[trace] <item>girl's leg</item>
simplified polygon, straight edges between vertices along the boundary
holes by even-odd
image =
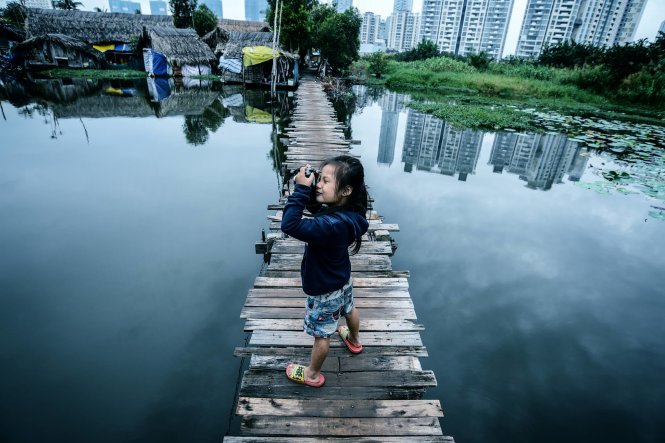
[[[323,364],[327,356],[329,349],[330,338],[315,337],[315,341],[312,350],[310,364],[305,370],[305,378],[312,381],[317,381]]]
[[[358,310],[354,307],[345,317],[347,325],[349,329],[349,339],[352,343],[356,345],[360,345],[359,333],[360,317]]]

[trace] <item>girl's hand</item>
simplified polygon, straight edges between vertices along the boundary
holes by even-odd
[[[308,177],[305,176],[305,173],[306,169],[310,167],[310,165],[305,165],[300,168],[299,171],[295,177],[295,180],[296,184],[301,184],[306,186],[311,187],[312,184],[315,178],[315,174],[313,173]]]

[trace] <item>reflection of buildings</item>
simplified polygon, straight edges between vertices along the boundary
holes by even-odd
[[[529,188],[549,190],[553,183],[561,183],[565,173],[569,173],[569,181],[579,181],[586,167],[587,157],[580,155],[583,151],[576,142],[570,142],[564,134],[532,134],[498,133],[493,145],[489,163],[493,166],[494,172],[500,173],[505,169],[511,173],[518,174],[522,180],[526,181]]]
[[[404,94],[398,94],[394,92],[386,92],[381,98],[380,103],[382,110],[382,116],[380,132],[378,154],[377,159],[377,163],[391,165],[394,159],[394,155],[399,117],[399,113],[403,111],[405,104],[408,100],[408,96]]]
[[[441,119],[409,109],[402,158],[405,163],[405,171],[410,173],[414,165],[419,170],[424,170],[452,176],[458,172],[458,180],[465,181],[468,175],[474,173],[482,145],[483,133],[467,129],[461,130],[456,129]]]

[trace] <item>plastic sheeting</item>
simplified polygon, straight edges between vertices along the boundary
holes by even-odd
[[[237,59],[227,59],[221,56],[219,62],[219,67],[224,70],[236,74],[240,74],[242,70],[242,65],[241,60]]]
[[[111,51],[124,52],[132,52],[133,50],[131,46],[127,44],[121,43],[119,44],[97,45],[93,45],[93,48],[101,52]]]
[[[148,77],[147,81],[149,93],[153,102],[158,102],[165,99],[169,97],[171,92],[170,89],[169,79],[163,77],[153,78]]]
[[[181,69],[182,76],[185,77],[205,75],[211,75],[211,67],[207,65],[183,65]]]
[[[172,71],[166,60],[166,57],[161,53],[149,48],[143,48],[143,55],[145,71],[154,76],[163,76],[172,75]]]
[[[243,63],[245,67],[256,65],[273,59],[273,49],[265,46],[254,46],[252,47],[245,47],[242,49],[243,55]],[[278,58],[280,56],[280,52],[275,50],[275,54]]]

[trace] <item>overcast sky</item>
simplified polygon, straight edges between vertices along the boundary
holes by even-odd
[[[646,38],[653,42],[661,23],[665,20],[665,0],[647,0],[645,10],[636,32],[635,39]],[[504,55],[513,54],[516,48],[518,36],[526,5],[527,0],[515,0],[513,11],[509,26]],[[392,13],[393,0],[353,0],[353,5],[363,12],[371,12],[379,14],[384,18]],[[223,14],[225,18],[244,20],[244,0],[223,0]],[[108,0],[79,0],[85,5],[82,9],[91,10],[94,6],[109,10]],[[413,12],[420,12],[422,8],[422,0],[413,0]],[[150,12],[149,0],[140,0],[144,13]],[[331,0],[324,0],[323,3],[331,3]],[[7,0],[0,0],[3,4]]]

